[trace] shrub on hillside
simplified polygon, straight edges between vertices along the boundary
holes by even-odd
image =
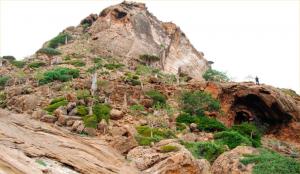
[[[156,90],[149,90],[151,91],[147,91],[146,94],[148,96],[153,100],[153,104],[155,105],[159,104],[163,105],[166,104],[166,96],[163,95],[163,94]]]
[[[220,102],[216,99],[213,98],[210,93],[199,91],[195,91],[193,92],[185,92],[182,94],[180,99],[181,103],[181,107],[184,112],[189,113],[193,115],[204,115],[204,111],[219,111],[221,107],[220,106]]]
[[[258,130],[258,129],[255,125],[251,123],[246,123],[246,122],[239,125],[233,125],[231,129],[238,132],[244,136],[248,137],[254,147],[259,147],[261,144],[261,138],[262,134],[260,130]]]
[[[207,81],[225,82],[228,82],[230,80],[228,76],[227,77],[226,73],[211,69],[208,69],[203,75],[202,77]]]
[[[214,139],[218,142],[222,144],[226,145],[231,149],[232,149],[240,145],[246,145],[251,146],[252,144],[250,140],[246,137],[242,135],[239,132],[235,131],[234,131],[230,130],[232,131],[225,131],[219,132],[214,134]]]
[[[9,62],[14,66],[18,68],[23,68],[26,64],[26,62],[24,61],[13,60]]]
[[[79,106],[76,106],[77,111],[77,115],[81,116],[85,116],[88,115],[89,111],[88,107],[81,105],[77,105]]]
[[[50,104],[52,104],[62,101],[67,99],[64,97],[57,97],[59,98],[55,98],[51,100]]]
[[[0,76],[0,88],[6,87],[5,86],[7,82],[10,78],[9,76]]]
[[[51,104],[45,108],[45,110],[51,113],[61,106],[65,106],[69,103],[68,102],[67,100],[61,100],[63,101],[59,101],[55,103]]]
[[[83,61],[79,60],[74,60],[72,61],[66,62],[74,66],[78,67],[82,67],[86,65],[87,64]]]
[[[148,126],[137,126],[136,129],[138,133],[137,137],[136,135],[136,140],[138,141],[140,145],[150,145],[152,141],[153,142],[157,142],[163,139],[171,138],[175,138],[176,137],[172,130],[164,128],[152,128]]]
[[[77,99],[81,100],[82,99],[86,100],[87,98],[91,97],[91,94],[89,90],[85,89],[81,90],[77,90],[76,93]]]
[[[209,132],[222,131],[226,130],[226,129],[225,125],[216,119],[215,118],[211,118],[204,116],[198,116],[196,119],[197,128],[200,130]]]
[[[110,70],[118,69],[126,65],[118,63],[111,63],[109,64],[105,64],[104,67]]]
[[[96,115],[88,115],[86,116],[85,117],[84,115],[83,120],[85,127],[96,128],[97,128],[97,125],[99,121],[98,120]]]
[[[225,147],[223,145],[213,142],[183,142],[183,145],[192,153],[194,157],[199,158],[204,158],[208,160],[210,162],[212,162],[220,155],[225,151]]]
[[[141,83],[139,79],[139,76],[135,75],[131,73],[126,73],[124,79],[125,82],[131,85],[136,86],[137,85],[141,85]]]
[[[1,58],[8,60],[9,61],[13,61],[17,59],[13,56],[7,55],[9,56],[4,56]]]
[[[51,56],[60,55],[61,53],[61,52],[53,48],[43,48],[39,49],[36,53],[45,54],[49,56]]]
[[[6,106],[6,93],[4,91],[0,91],[0,108],[5,108]]]
[[[72,78],[76,78],[79,77],[79,70],[75,69],[72,69],[60,67],[49,71],[44,72],[43,77],[39,82],[40,85],[46,84],[52,82],[56,80],[63,82],[65,82],[71,80]]]
[[[147,65],[149,65],[153,62],[159,61],[161,59],[159,57],[155,55],[143,54],[144,55],[140,55],[139,57],[141,61]]]
[[[29,67],[35,69],[33,68],[38,68],[42,66],[45,66],[47,64],[45,62],[37,61],[31,63],[27,66]]]
[[[189,124],[197,122],[196,121],[196,116],[191,115],[187,113],[182,113],[176,118],[176,122],[181,123],[185,123]]]
[[[65,43],[66,39],[69,40],[71,39],[71,36],[68,34],[64,33],[60,33],[60,34],[52,39],[48,42],[48,47],[51,48],[56,48],[60,45],[66,44]]]
[[[96,117],[99,123],[100,121],[101,123],[102,118],[103,119],[108,123],[109,122],[110,114],[111,107],[109,105],[105,104],[97,104],[95,105],[94,105],[92,109],[93,111],[93,113]]]
[[[270,151],[265,149],[259,149],[260,153],[259,155],[248,155],[244,158],[239,161],[245,165],[250,164],[255,164],[253,168],[253,174],[299,174],[300,172],[300,163],[294,159],[287,157],[285,157],[275,152]]]

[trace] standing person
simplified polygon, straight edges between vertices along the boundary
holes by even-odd
[[[259,85],[259,79],[256,75],[255,79],[256,85]]]

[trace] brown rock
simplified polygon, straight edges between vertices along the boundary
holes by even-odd
[[[35,119],[39,119],[47,113],[43,110],[39,109],[38,110],[33,112],[32,115],[31,119],[32,118]]]
[[[66,99],[70,102],[76,102],[77,100],[76,94],[70,93],[69,93],[65,95]]]
[[[140,102],[140,104],[147,108],[150,108],[153,104],[153,100],[149,99],[142,99]]]
[[[103,119],[98,123],[97,128],[98,129],[100,133],[105,134],[106,134],[108,129],[108,125],[106,121]]]
[[[41,121],[49,123],[55,123],[53,122],[57,121],[57,117],[50,115],[45,115],[41,117]]]
[[[114,120],[118,120],[124,117],[124,115],[122,111],[116,109],[112,109],[110,112],[110,119]]]
[[[190,127],[191,132],[195,132],[199,131],[197,128],[197,124],[195,123],[191,123],[189,127]]]
[[[89,135],[90,136],[96,136],[97,133],[95,128],[85,127],[83,131]]]
[[[68,120],[66,123],[67,126],[72,126],[74,124],[75,120]]]
[[[248,155],[257,154],[259,153],[258,150],[252,147],[243,146],[239,146],[234,149],[228,152],[226,152],[220,155],[214,162],[211,168],[212,173],[215,174],[229,174],[233,173],[238,174],[251,174],[252,172],[252,170],[253,164],[245,165],[240,162],[240,159],[242,159],[244,155]]]

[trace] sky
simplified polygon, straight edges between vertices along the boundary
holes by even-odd
[[[299,33],[299,12],[300,6],[298,0],[267,0],[263,1],[255,0],[250,1],[226,0],[219,1],[215,0],[205,1],[173,1],[169,0],[161,1],[149,1],[145,0],[148,10],[156,16],[161,21],[171,21],[177,24],[186,35],[197,50],[204,52],[206,59],[214,61],[213,68],[227,73],[235,81],[243,81],[247,80],[249,76],[253,77],[258,76],[261,83],[272,85],[276,87],[295,89],[300,94],[300,79],[299,42],[300,38]],[[119,0],[111,1],[97,0],[6,0],[0,0],[0,56],[7,55],[13,55],[19,59],[21,59],[32,54],[41,47],[44,42],[51,39],[68,26],[77,26],[82,19],[92,13],[99,13],[106,7],[123,1]]]

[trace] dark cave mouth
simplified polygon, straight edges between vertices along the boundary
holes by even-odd
[[[292,116],[282,110],[279,106],[278,103],[273,103],[270,108],[262,99],[261,99],[256,95],[252,94],[248,94],[248,95],[241,97],[236,98],[236,99],[231,109],[233,111],[234,117],[234,124],[240,124],[244,122],[254,123],[257,127],[259,127],[266,133],[274,133],[281,129],[279,128],[292,120]]]

